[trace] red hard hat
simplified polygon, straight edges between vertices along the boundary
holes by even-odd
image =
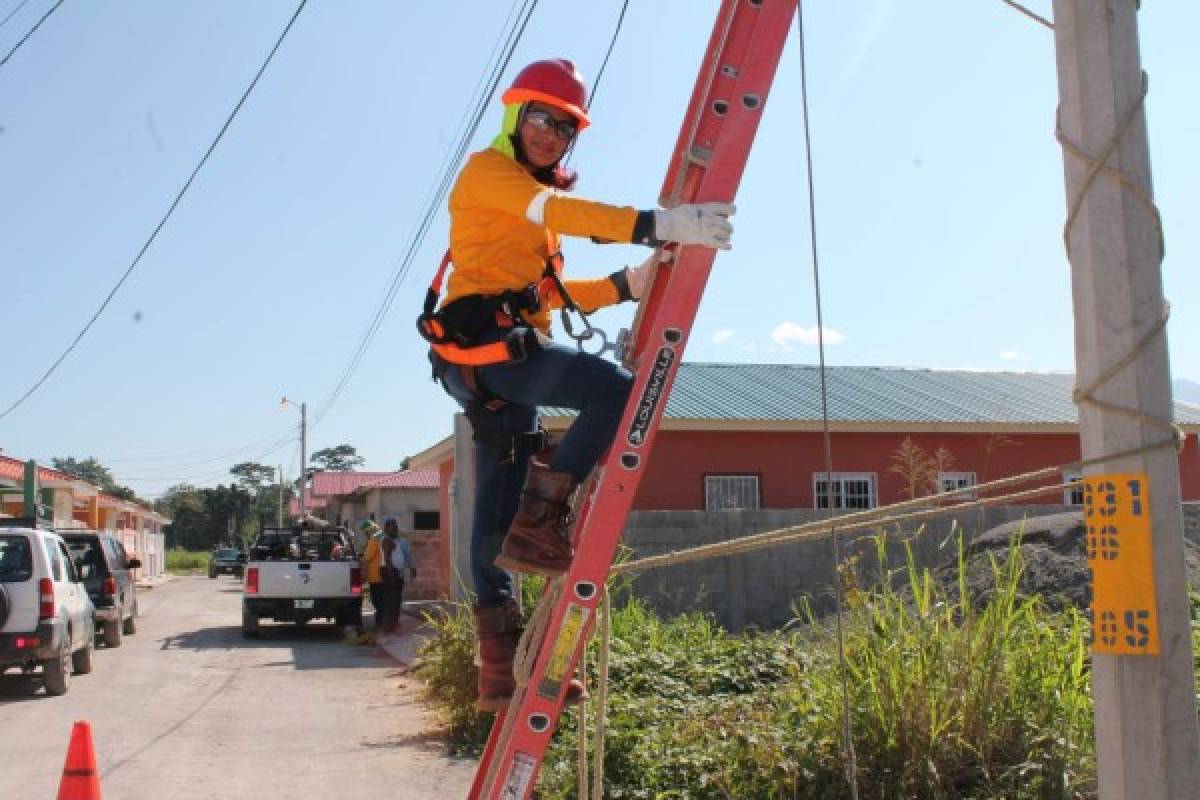
[[[507,105],[512,103],[541,102],[569,113],[578,120],[578,128],[581,130],[591,124],[586,111],[587,101],[587,90],[582,77],[571,61],[564,59],[548,59],[534,62],[525,67],[517,76],[512,85],[502,96],[502,102]]]

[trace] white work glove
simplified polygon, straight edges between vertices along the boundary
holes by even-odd
[[[731,250],[732,225],[729,218],[736,210],[733,204],[717,202],[686,204],[669,209],[661,209],[654,212],[654,238],[662,242],[674,242],[684,245],[695,245],[725,250]]]
[[[669,263],[674,257],[672,251],[664,251],[656,250],[641,264],[634,267],[626,267],[625,272],[631,298],[636,301],[641,299],[649,285],[650,280],[653,274],[656,262]]]

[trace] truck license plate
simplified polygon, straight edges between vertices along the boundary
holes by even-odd
[[[312,609],[314,606],[314,599],[296,599],[294,602],[294,608],[301,609]]]

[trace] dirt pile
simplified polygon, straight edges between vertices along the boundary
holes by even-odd
[[[994,528],[976,537],[967,551],[967,587],[974,602],[985,602],[994,591],[993,559],[1001,565],[1007,561],[1010,543],[1014,536],[1020,535],[1020,550],[1025,566],[1020,588],[1025,594],[1040,594],[1050,608],[1059,609],[1072,605],[1081,608],[1086,607],[1088,577],[1084,546],[1085,530],[1081,512],[1067,512],[1008,523]],[[1187,564],[1190,585],[1200,588],[1200,541],[1185,540],[1184,556]],[[957,581],[957,566],[950,564],[938,568],[935,573],[940,583],[953,592]]]

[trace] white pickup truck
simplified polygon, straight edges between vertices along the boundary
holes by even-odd
[[[359,625],[361,620],[363,583],[361,570],[353,547],[353,537],[346,529],[307,521],[303,525],[290,528],[264,528],[251,548],[244,572],[242,633],[247,638],[258,636],[260,620],[266,619],[303,625],[313,619],[328,619],[343,627]]]

